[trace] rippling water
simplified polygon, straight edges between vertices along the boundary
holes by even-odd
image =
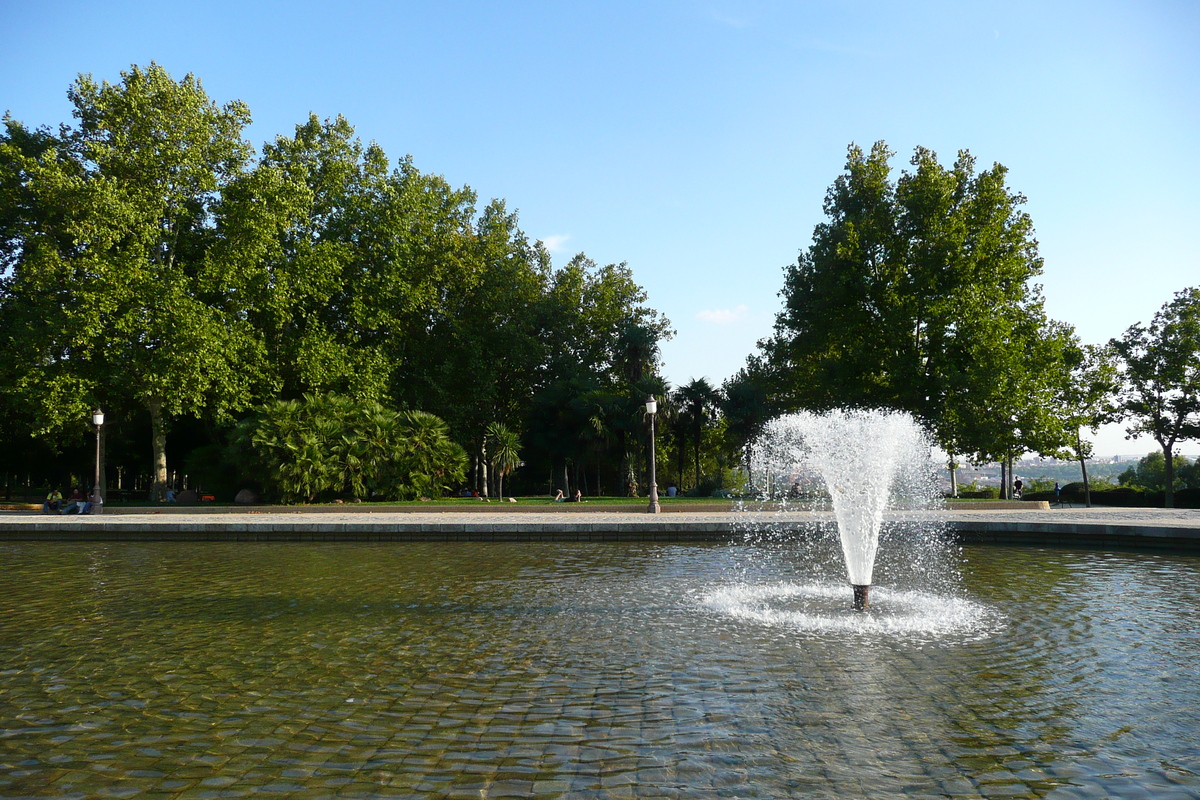
[[[1156,554],[970,547],[962,553],[955,596],[914,597],[910,587],[876,587],[871,616],[854,615],[827,585],[810,582],[802,560],[752,547],[633,544],[109,544],[4,544],[0,556],[0,796],[232,798],[261,792],[293,797],[907,797],[1192,798],[1200,796],[1199,558]],[[898,624],[943,602],[970,610],[971,619],[945,627]]]

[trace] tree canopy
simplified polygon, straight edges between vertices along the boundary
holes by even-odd
[[[774,404],[784,410],[820,410],[837,406],[894,408],[909,411],[928,426],[946,451],[996,459],[1019,449],[1051,448],[1062,439],[1053,420],[1052,375],[1060,369],[1070,330],[1045,318],[1039,287],[1031,282],[1043,268],[1030,217],[1021,208],[1026,198],[1007,187],[1007,171],[1000,163],[980,172],[968,151],[960,151],[952,167],[943,167],[932,150],[916,148],[908,169],[893,180],[890,149],[880,141],[868,152],[851,145],[844,171],[827,191],[824,207],[826,220],[815,227],[811,244],[785,272],[784,309],[777,316],[774,335],[760,343],[761,354],[752,360],[752,371],[762,375]]]
[[[1200,288],[1190,288],[1179,292],[1157,312],[1148,327],[1138,323],[1129,327],[1123,336],[1110,342],[1119,359],[1124,384],[1119,400],[1119,410],[1128,423],[1127,432],[1130,436],[1149,434],[1162,447],[1164,476],[1163,485],[1167,507],[1173,507],[1175,452],[1176,445],[1183,440],[1200,438]]]
[[[176,84],[160,66],[125,71],[119,84],[99,83],[83,75],[68,92],[79,124],[52,136],[44,131],[32,135],[11,118],[0,146],[7,196],[22,197],[21,224],[6,231],[3,331],[11,351],[25,354],[7,387],[27,407],[35,409],[36,431],[52,434],[79,423],[95,405],[146,408],[153,424],[154,459],[160,492],[165,476],[165,422],[172,416],[201,408],[221,418],[247,406],[255,393],[255,363],[263,357],[261,342],[245,313],[245,291],[238,272],[210,259],[222,192],[247,165],[253,150],[240,136],[250,114],[241,102],[217,107],[191,75]]]
[[[624,264],[598,265],[581,253],[557,270],[541,243],[529,240],[502,199],[478,208],[475,192],[418,170],[407,156],[393,164],[378,145],[362,143],[347,120],[310,117],[256,152],[242,137],[251,115],[242,102],[214,103],[193,75],[176,81],[154,63],[129,69],[115,85],[81,76],[69,90],[77,124],[35,131],[6,116],[0,147],[0,333],[10,350],[24,355],[3,365],[1,420],[14,429],[54,439],[85,431],[91,407],[104,406],[113,422],[135,416],[150,422],[156,490],[162,494],[168,471],[166,445],[174,421],[199,421],[219,439],[237,417],[270,402],[329,394],[437,415],[468,453],[485,488],[487,428],[496,423],[528,436],[527,460],[578,459],[586,447],[537,446],[544,396],[571,409],[599,392],[629,400],[658,384],[659,343],[672,332]],[[609,471],[630,458],[632,415],[605,402],[605,425],[619,435],[591,440]],[[580,442],[592,419],[576,416],[567,435]]]

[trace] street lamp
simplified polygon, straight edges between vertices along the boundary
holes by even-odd
[[[647,398],[645,405],[646,411],[650,418],[650,481],[648,513],[655,514],[660,513],[660,508],[657,490],[656,477],[656,461],[655,440],[654,421],[657,408],[656,398],[652,395]]]
[[[101,429],[104,422],[104,413],[98,408],[93,412],[92,420],[96,428],[96,446],[95,479],[93,486],[92,508],[95,513],[99,513],[102,508],[102,500],[100,486],[101,464]]]

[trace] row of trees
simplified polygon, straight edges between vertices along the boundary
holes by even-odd
[[[976,463],[1001,461],[1010,476],[1013,457],[1027,451],[1059,456],[1071,452],[1085,468],[1091,449],[1082,432],[1111,421],[1127,420],[1130,435],[1150,434],[1165,454],[1167,503],[1172,504],[1170,472],[1176,445],[1200,436],[1200,289],[1180,291],[1145,327],[1139,323],[1106,345],[1083,345],[1070,326],[1048,318],[1036,278],[1043,270],[1031,219],[1021,208],[1026,198],[1008,188],[1003,165],[977,172],[974,157],[962,150],[951,167],[941,165],[932,151],[917,147],[908,170],[893,178],[890,161],[894,153],[881,141],[868,152],[851,145],[845,171],[827,191],[824,208],[827,220],[815,227],[812,244],[785,273],[784,310],[777,316],[774,333],[750,359],[745,378],[763,388],[773,411],[822,410],[837,406],[883,407],[907,410],[925,423],[950,459],[951,475],[960,455]]]
[[[0,337],[11,356],[0,365],[0,434],[21,454],[31,431],[51,448],[80,438],[94,406],[108,411],[109,455],[144,462],[126,451],[121,438],[145,440],[133,426],[146,426],[155,493],[162,496],[168,472],[167,437],[193,446],[226,443],[236,421],[274,401],[331,394],[396,410],[419,410],[440,418],[469,458],[469,480],[483,491],[494,485],[488,433],[517,432],[537,473],[564,472],[580,437],[610,473],[636,458],[641,398],[665,388],[658,372],[660,342],[673,333],[624,264],[599,266],[581,254],[557,270],[540,242],[529,241],[501,200],[477,210],[475,193],[418,170],[407,157],[394,165],[376,144],[363,144],[345,119],[309,119],[257,152],[242,136],[251,114],[242,102],[216,105],[193,75],[176,82],[161,66],[133,67],[114,85],[82,75],[69,90],[76,123],[55,131],[29,128],[6,115],[0,145]]]
[[[850,149],[845,171],[831,186],[811,245],[787,271],[775,330],[741,372],[718,389],[702,378],[672,390],[659,374],[659,345],[671,332],[623,263],[600,267],[581,254],[556,270],[542,245],[527,238],[501,200],[477,210],[475,195],[360,141],[347,121],[311,118],[256,152],[242,136],[250,114],[242,103],[215,105],[192,75],[176,83],[158,64],[125,72],[117,85],[82,77],[69,89],[76,125],[34,130],[6,116],[0,140],[0,336],[11,356],[0,365],[0,432],[9,459],[30,464],[29,433],[37,434],[47,452],[79,439],[93,406],[109,411],[108,461],[136,473],[145,459],[130,448],[144,446],[157,495],[166,488],[168,438],[193,451],[256,453],[259,465],[276,464],[269,490],[294,500],[334,494],[428,495],[464,479],[483,493],[499,493],[518,465],[527,487],[633,494],[644,490],[646,395],[660,399],[661,484],[717,485],[772,414],[793,410],[868,405],[908,410],[926,423],[951,459],[1006,462],[1026,451],[1086,458],[1091,448],[1081,432],[1121,417],[1160,442],[1169,472],[1177,443],[1200,435],[1200,289],[1183,291],[1150,322],[1103,346],[1083,346],[1068,325],[1047,318],[1036,278],[1043,268],[1031,222],[1000,164],[981,172],[965,150],[949,168],[923,147],[894,179],[887,145]],[[382,473],[352,469],[343,440],[371,439],[364,429],[337,432],[343,401],[399,431],[403,414],[420,411],[467,455],[465,476],[449,455],[435,468],[437,487],[398,476],[403,454],[371,455]],[[296,445],[302,408],[328,414],[331,421],[304,434],[330,454],[309,485],[289,484],[271,439]]]

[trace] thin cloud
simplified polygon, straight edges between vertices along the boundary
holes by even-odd
[[[741,304],[732,309],[726,309],[702,310],[696,314],[696,319],[706,322],[717,324],[728,324],[739,321],[745,317],[750,309],[745,304]]]
[[[566,242],[572,237],[568,234],[546,236],[542,239],[542,243],[549,252],[554,253],[560,253],[564,251]]]
[[[709,18],[721,25],[736,28],[746,28],[751,26],[750,22],[743,18],[727,15],[712,8],[709,12]]]

